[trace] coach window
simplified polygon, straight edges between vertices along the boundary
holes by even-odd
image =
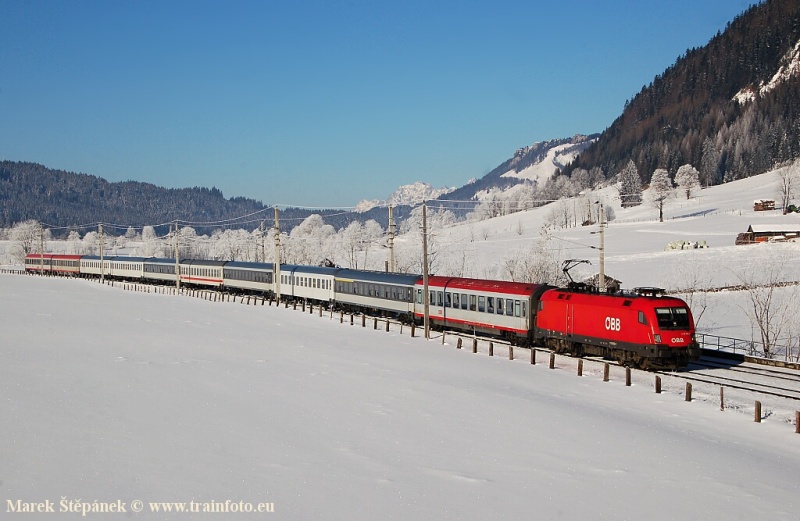
[[[515,300],[514,302],[515,306],[515,315],[516,317],[520,317],[521,315],[521,303],[519,300]]]
[[[487,300],[487,309],[488,313],[490,313],[494,314],[495,310],[494,309],[494,297],[488,297]]]
[[[452,296],[452,307],[454,308],[458,308],[460,307],[459,302],[459,294],[457,293],[453,293]]]
[[[462,293],[460,298],[461,302],[461,309],[466,310],[468,309],[468,298],[467,294]]]
[[[443,293],[442,291],[438,291],[437,294],[437,306],[443,306]]]
[[[527,317],[528,313],[527,312],[527,301],[523,301],[522,304],[522,313],[523,317]]]
[[[477,296],[473,295],[469,295],[469,309],[472,311],[476,311],[477,307]]]
[[[478,311],[480,312],[484,312],[485,310],[485,301],[486,297],[482,296],[478,296]]]
[[[503,300],[502,298],[498,298],[497,301],[497,313],[498,315],[502,315],[503,313]]]
[[[421,289],[417,289],[417,296],[416,303],[418,304],[422,304],[423,297],[422,296],[422,291]]]

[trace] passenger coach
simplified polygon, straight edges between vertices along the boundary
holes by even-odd
[[[432,276],[428,280],[429,292],[429,312],[431,323],[436,327],[449,328],[502,337],[514,343],[529,344],[532,340],[530,333],[534,322],[535,303],[539,296],[552,286],[524,283]],[[423,283],[420,279],[416,284],[415,316],[419,320],[424,317]]]

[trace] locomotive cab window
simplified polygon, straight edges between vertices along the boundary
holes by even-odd
[[[644,325],[648,325],[648,323],[645,315],[643,311],[639,311],[638,314],[638,322]]]
[[[689,329],[689,319],[688,310],[685,308],[655,308],[656,316],[659,328],[664,329]]]

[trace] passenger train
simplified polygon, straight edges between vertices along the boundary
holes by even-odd
[[[700,357],[691,310],[683,300],[663,295],[663,291],[653,288],[641,288],[625,293],[602,293],[584,288],[559,288],[549,285],[451,277],[431,276],[428,281],[429,319],[433,328],[456,330],[504,339],[516,345],[545,346],[559,352],[596,355],[615,359],[624,364],[642,368],[679,368]],[[25,268],[27,272],[86,277],[98,277],[161,284],[176,284],[176,267],[182,285],[232,292],[250,292],[284,300],[313,302],[333,309],[391,316],[406,322],[422,323],[424,316],[424,284],[422,275],[378,272],[343,268],[232,261],[151,258],[120,256],[34,254],[26,256]]]

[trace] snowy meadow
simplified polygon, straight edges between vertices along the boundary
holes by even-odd
[[[4,323],[0,353],[0,481],[5,519],[33,517],[8,511],[19,504],[53,501],[56,513],[38,517],[81,517],[81,513],[59,513],[59,501],[121,503],[132,518],[182,519],[187,513],[155,513],[164,503],[203,506],[231,503],[272,505],[274,513],[216,514],[217,518],[264,516],[277,519],[797,519],[800,438],[780,415],[768,415],[760,425],[735,410],[722,411],[702,398],[686,403],[676,383],[659,395],[653,393],[649,374],[626,388],[617,374],[607,383],[592,370],[577,378],[571,359],[559,359],[558,369],[469,352],[393,329],[390,333],[281,307],[212,302],[187,297],[128,291],[87,281],[0,274],[0,306]],[[99,519],[120,518],[121,513],[88,514]]]

